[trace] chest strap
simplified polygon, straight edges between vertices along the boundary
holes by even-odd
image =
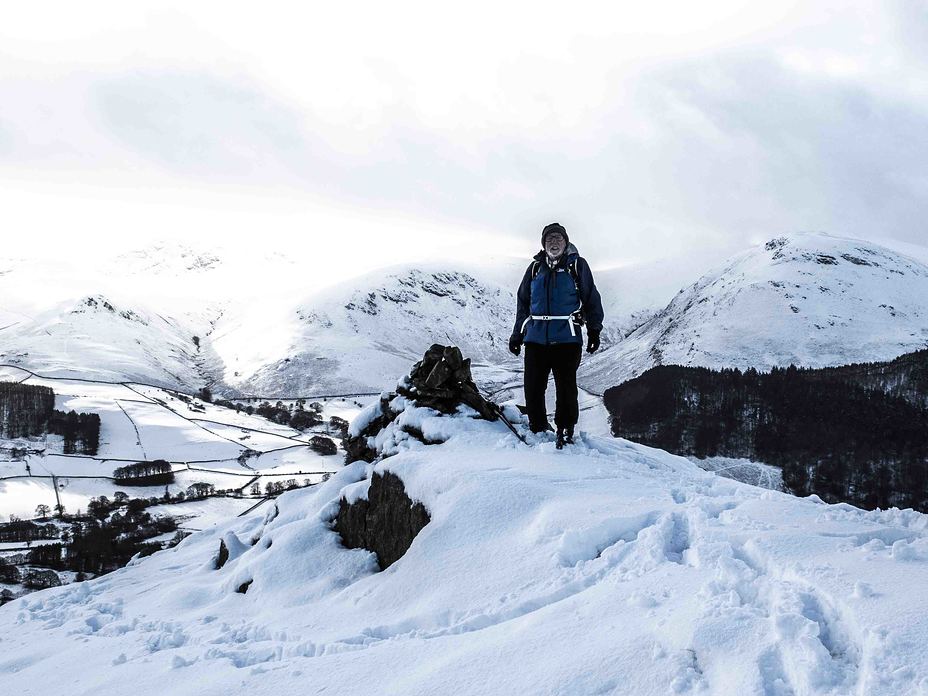
[[[526,318],[521,327],[520,332],[524,335],[527,323],[531,320],[547,321],[558,320],[564,320],[568,321],[569,330],[572,337],[576,336],[574,322],[576,318],[574,314],[571,315],[556,316],[546,315],[531,315]]]

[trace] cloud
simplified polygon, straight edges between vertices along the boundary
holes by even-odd
[[[766,55],[740,54],[704,59],[655,74],[647,89],[649,108],[662,133],[663,190],[671,194],[671,206],[693,217],[712,221],[714,228],[760,230],[773,224],[785,229],[803,226],[863,237],[877,233],[914,241],[920,236],[918,220],[925,201],[923,163],[928,155],[928,145],[920,135],[928,126],[928,110],[923,103],[902,100],[859,82],[797,72]]]
[[[354,10],[335,10],[280,25],[286,13],[272,13],[279,29],[269,33],[250,18],[226,12],[208,22],[178,10],[151,19],[120,10],[126,29],[110,40],[61,48],[97,61],[78,70],[32,70],[37,58],[21,58],[4,72],[22,77],[0,82],[4,124],[0,124],[0,164],[39,175],[62,168],[102,182],[146,181],[152,171],[181,187],[233,190],[271,199],[280,192],[372,212],[385,211],[423,221],[440,235],[445,227],[474,228],[519,236],[531,248],[542,225],[555,218],[568,225],[586,255],[605,260],[645,258],[710,246],[724,250],[800,228],[864,237],[885,236],[917,242],[928,183],[922,170],[928,94],[921,89],[928,21],[914,3],[860,4],[840,13],[823,6],[758,10],[733,0],[670,15],[667,4],[629,17],[602,6],[584,13],[532,14],[506,11],[482,34],[482,17],[462,18],[459,28],[439,25],[436,17],[406,6],[400,9],[417,22],[407,26],[388,8],[351,25]],[[134,41],[140,50],[117,65],[113,57]]]
[[[179,173],[210,177],[247,177],[260,181],[310,170],[313,159],[313,144],[303,125],[306,117],[245,79],[236,81],[203,72],[139,71],[104,79],[92,85],[91,99],[100,114],[102,128],[127,148]]]

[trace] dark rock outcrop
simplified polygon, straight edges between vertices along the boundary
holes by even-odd
[[[219,548],[218,555],[215,561],[215,569],[221,569],[229,559],[229,550],[224,540],[221,540]]]
[[[345,459],[346,464],[356,461],[362,461],[373,462],[378,456],[377,450],[370,446],[368,440],[390,424],[399,415],[390,408],[390,402],[396,394],[386,394],[381,396],[379,403],[379,415],[372,419],[357,436],[348,435],[343,441],[343,446],[346,452]]]
[[[335,529],[340,535],[346,548],[363,548],[375,553],[381,570],[385,569],[404,555],[419,532],[431,519],[423,503],[409,499],[402,480],[392,472],[373,473],[367,499],[349,504],[343,497],[335,523]]]
[[[414,401],[417,405],[432,408],[442,413],[450,414],[455,412],[460,404],[466,404],[479,413],[483,419],[494,421],[498,416],[489,403],[480,394],[472,378],[469,358],[465,359],[458,347],[433,344],[420,362],[415,363],[409,377],[408,384],[397,387],[397,393]]]
[[[346,436],[342,442],[346,452],[346,463],[363,460],[373,462],[379,453],[367,442],[397,418],[400,412],[391,410],[390,402],[398,395],[406,398],[418,406],[431,408],[441,413],[454,414],[462,403],[472,408],[484,419],[494,421],[498,418],[495,406],[482,397],[472,378],[469,359],[465,359],[458,347],[435,344],[431,346],[422,359],[414,365],[410,374],[397,388],[395,392],[382,395],[379,405],[379,415],[372,419],[357,436]],[[427,444],[438,444],[434,441],[428,440],[421,432],[406,430],[415,438]]]

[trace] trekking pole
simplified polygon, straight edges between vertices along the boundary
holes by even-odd
[[[518,431],[515,426],[504,414],[501,407],[489,398],[488,397],[484,397],[491,409],[503,422],[510,431],[525,445],[529,446],[524,436],[520,433]]]

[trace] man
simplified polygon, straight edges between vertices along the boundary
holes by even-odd
[[[595,286],[589,265],[569,240],[566,229],[558,223],[551,223],[543,229],[541,240],[543,249],[537,254],[525,273],[517,293],[517,315],[508,350],[519,356],[523,342],[525,346],[524,388],[527,414],[532,432],[536,433],[551,429],[546,416],[545,395],[549,374],[553,371],[556,389],[555,423],[557,428],[557,449],[573,442],[574,430],[579,414],[576,374],[580,363],[583,341],[581,326],[585,323],[587,327],[587,351],[593,354],[598,348],[604,314],[600,295]]]

